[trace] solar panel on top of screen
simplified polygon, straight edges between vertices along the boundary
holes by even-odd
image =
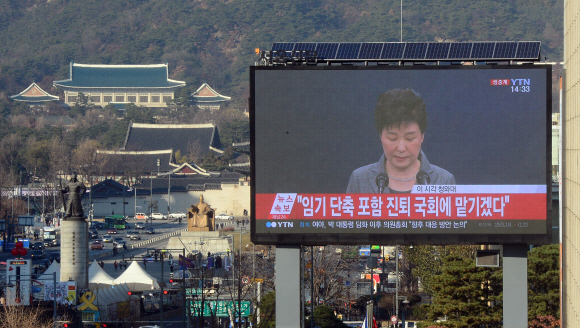
[[[376,59],[380,58],[380,56],[384,43],[363,43],[358,57],[360,59]]]
[[[294,51],[312,51],[316,49],[316,47],[317,43],[309,42],[311,43],[296,43],[294,47]]]
[[[428,59],[440,59],[442,60],[447,59],[450,47],[450,43],[429,43],[428,46],[425,58]]]
[[[385,43],[383,49],[382,53],[380,57],[382,59],[401,59],[406,45],[405,43]]]
[[[469,42],[463,43],[451,43],[450,51],[449,54],[448,59],[466,59],[470,58],[471,51],[473,46],[473,43]]]
[[[517,42],[497,42],[493,58],[511,59],[515,58],[517,46]]]
[[[294,47],[294,43],[274,43],[272,47],[272,51],[284,50],[287,51],[292,51]]]
[[[338,48],[338,50],[335,58],[338,59],[356,59],[358,58],[358,54],[361,46],[361,43],[341,43]]]
[[[427,47],[427,43],[407,43],[403,57],[405,59],[424,59],[425,57]]]
[[[539,54],[541,42],[537,41],[538,42],[518,42],[518,47],[516,56],[518,57],[516,58],[527,58],[534,59],[539,57]]]
[[[493,54],[495,46],[495,42],[476,42],[474,44],[471,56],[472,59],[491,59],[493,56]]]
[[[338,47],[338,43],[318,43],[317,47],[316,49],[318,58],[323,59],[334,59],[336,55],[336,52]]]

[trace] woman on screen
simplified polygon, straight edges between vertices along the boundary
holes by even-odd
[[[383,153],[378,162],[357,169],[351,174],[347,188],[347,193],[409,193],[415,184],[426,185],[452,185],[456,183],[453,175],[447,171],[429,163],[421,148],[427,126],[427,118],[426,107],[422,98],[418,93],[411,89],[394,89],[379,95],[378,102],[375,109],[375,126],[382,144]]]

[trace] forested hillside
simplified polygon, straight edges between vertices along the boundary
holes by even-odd
[[[400,0],[287,0],[283,1],[235,0],[0,0],[0,98],[5,98],[20,91],[34,80],[49,92],[52,80],[68,78],[69,62],[103,64],[144,64],[169,62],[172,78],[186,81],[188,86],[181,91],[186,94],[206,82],[223,94],[232,95],[235,107],[245,107],[248,93],[248,66],[255,62],[254,48],[268,49],[276,41],[400,41]],[[562,2],[555,0],[480,0],[476,1],[454,0],[404,0],[403,5],[403,41],[432,41],[438,39],[462,41],[542,40],[542,55],[553,61],[560,61],[562,54]]]

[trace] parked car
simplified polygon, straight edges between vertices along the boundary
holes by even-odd
[[[60,252],[56,253],[50,253],[48,256],[48,260],[51,261],[51,262],[56,260],[58,264],[59,263],[60,263],[61,258],[60,257]]]
[[[182,218],[182,219],[186,218],[186,214],[182,212],[177,212],[169,214],[169,219],[177,219]]]
[[[104,246],[104,245],[101,241],[97,240],[95,240],[91,245],[91,250],[97,250],[95,249],[102,250]]]
[[[34,242],[30,247],[31,250],[42,250],[44,249],[44,245],[43,242]]]
[[[146,214],[144,213],[136,213],[135,215],[135,219],[142,219],[144,220],[148,218]]]
[[[233,221],[234,217],[229,215],[225,213],[223,213],[218,215],[214,218],[221,220],[228,220]]]
[[[104,235],[102,239],[103,243],[108,243],[113,242],[113,237],[110,235]]]
[[[31,252],[31,259],[34,260],[45,259],[45,254],[44,250],[35,250]]]
[[[144,229],[145,227],[145,223],[141,222],[137,222],[135,225],[135,229]]]
[[[107,232],[109,234],[117,234],[117,229],[115,228],[109,228]]]
[[[155,234],[155,229],[152,227],[146,227],[145,229],[145,233],[148,234]]]
[[[152,213],[151,216],[152,219],[162,219],[164,220],[168,218],[164,215],[160,213]]]

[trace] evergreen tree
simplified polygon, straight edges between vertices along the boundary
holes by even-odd
[[[528,296],[528,302],[529,306],[528,313],[529,324],[540,316],[550,316],[560,319],[559,284],[559,252],[558,245],[546,245],[533,248],[528,254],[528,283],[529,287]]]
[[[429,308],[429,320],[446,319],[438,325],[455,328],[486,327],[500,327],[503,313],[501,304],[502,296],[502,271],[498,268],[488,268],[476,267],[474,258],[466,258],[456,255],[449,255],[442,258],[443,265],[441,273],[433,278],[433,302]]]

